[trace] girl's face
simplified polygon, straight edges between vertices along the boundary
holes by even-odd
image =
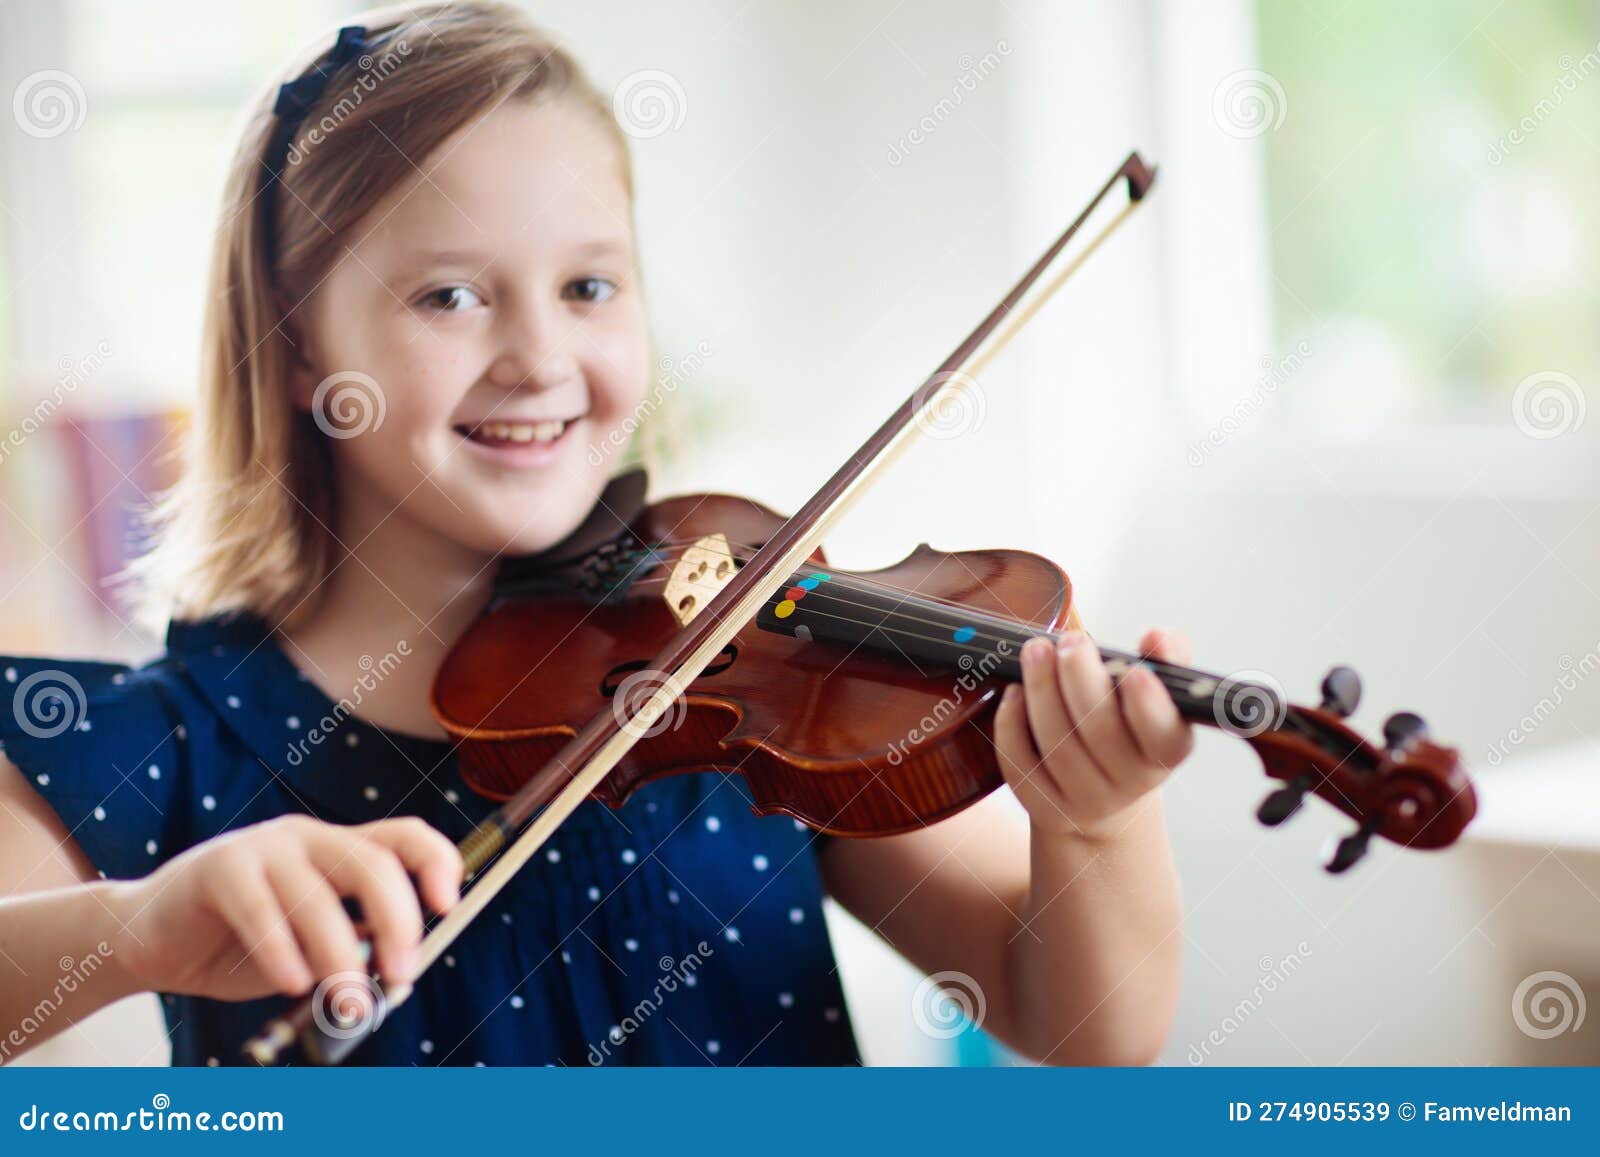
[[[617,463],[623,425],[641,401],[649,378],[650,349],[637,278],[629,199],[616,143],[591,113],[560,102],[509,101],[452,137],[354,230],[343,256],[301,310],[306,361],[294,397],[332,438],[342,521],[363,536],[389,518],[406,519],[482,555],[537,552],[562,539],[586,516]]]

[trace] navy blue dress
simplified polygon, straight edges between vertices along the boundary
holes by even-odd
[[[643,789],[620,811],[585,802],[348,1062],[372,1065],[835,1065],[860,1063],[823,918],[816,836],[788,818],[751,815],[743,780],[712,773],[673,777]],[[135,878],[220,832],[295,812],[345,824],[415,814],[457,841],[494,806],[465,787],[448,743],[377,730],[304,677],[258,619],[241,618],[172,625],[166,655],[141,667],[30,658],[0,658],[0,737],[6,754],[58,813],[103,877]],[[287,1003],[281,999],[231,1003],[165,993],[162,998],[175,1065],[238,1064],[241,1044]]]

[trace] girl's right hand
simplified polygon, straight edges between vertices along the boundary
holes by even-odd
[[[119,962],[144,989],[230,1000],[252,999],[276,993],[300,995],[334,973],[369,970],[360,943],[364,935],[373,941],[373,965],[387,986],[411,983],[423,925],[418,893],[433,912],[444,913],[458,901],[464,866],[454,843],[425,822],[410,816],[345,827],[294,814],[229,832],[187,850],[144,879],[119,884],[113,902],[123,931],[116,942]],[[341,903],[342,896],[358,899],[365,924],[358,930]]]

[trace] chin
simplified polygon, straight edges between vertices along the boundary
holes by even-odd
[[[540,553],[556,545],[569,536],[585,519],[594,505],[592,499],[556,511],[546,507],[524,512],[525,520],[512,521],[500,513],[475,537],[485,553],[497,556],[518,556]]]

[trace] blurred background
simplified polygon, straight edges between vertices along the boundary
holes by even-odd
[[[1586,404],[1600,373],[1600,9],[1589,0],[1073,2],[1046,0],[681,0],[675,4],[530,2],[628,112],[638,176],[638,223],[655,325],[678,385],[656,423],[657,492],[724,487],[791,510],[946,353],[1135,146],[1162,168],[1156,195],[982,379],[939,438],[926,439],[840,530],[829,549],[841,566],[885,565],[925,539],[942,548],[1020,546],[1057,558],[1074,578],[1080,612],[1103,643],[1130,645],[1150,623],[1186,629],[1204,667],[1265,673],[1306,703],[1333,662],[1357,666],[1368,691],[1355,725],[1374,734],[1390,710],[1414,709],[1463,753],[1480,786],[1480,819],[1463,847],[1438,855],[1378,848],[1348,877],[1322,873],[1323,843],[1351,825],[1319,804],[1272,833],[1251,818],[1266,783],[1246,746],[1210,733],[1166,792],[1187,907],[1184,993],[1165,1064],[1594,1063],[1600,1043],[1585,996],[1600,996],[1600,682],[1600,458]],[[0,652],[143,656],[159,645],[129,625],[107,581],[136,546],[138,513],[163,484],[192,393],[210,232],[238,112],[289,55],[362,6],[329,0],[0,3],[0,310]],[[918,976],[846,917],[833,920],[853,1010],[869,1063],[1009,1063],[975,1023],[947,1031],[914,1014]],[[165,1063],[153,999],[113,1008],[29,1058],[46,1062]]]

